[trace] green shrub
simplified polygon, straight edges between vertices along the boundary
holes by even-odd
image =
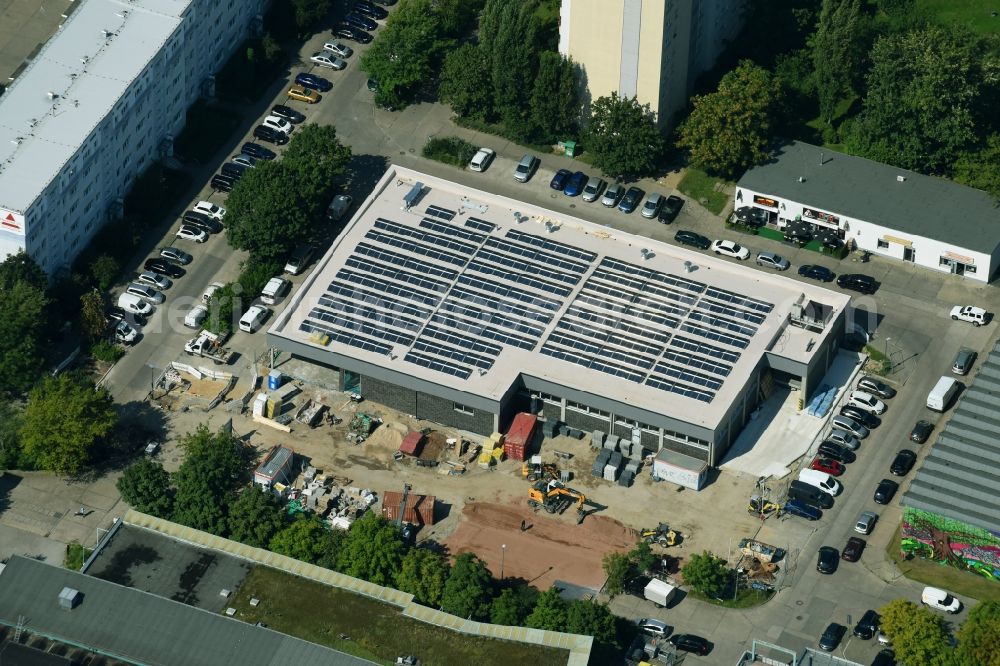
[[[103,254],[95,259],[90,266],[92,277],[96,280],[99,291],[107,291],[114,283],[120,269],[118,261],[113,257]]]
[[[107,341],[102,340],[92,344],[90,352],[92,357],[100,361],[108,363],[115,363],[126,353],[118,346]]]
[[[251,258],[243,263],[238,282],[241,287],[241,294],[245,300],[253,300],[262,290],[268,281],[273,277],[281,275],[282,267],[276,260],[266,260]]]
[[[477,148],[469,142],[457,137],[439,137],[429,139],[422,150],[422,155],[426,158],[464,168],[476,153]]]
[[[737,222],[726,222],[725,227],[730,230],[749,235],[758,235],[759,231],[759,227],[752,225],[748,225]]]

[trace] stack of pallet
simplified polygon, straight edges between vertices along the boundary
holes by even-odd
[[[599,431],[594,431],[591,435],[591,448],[600,449],[592,467],[592,475],[628,487],[632,485],[642,466],[646,451],[640,443],[625,439],[613,434],[609,434]]]

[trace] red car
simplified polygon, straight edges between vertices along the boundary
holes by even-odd
[[[845,470],[844,465],[837,461],[828,458],[816,457],[810,465],[810,469],[821,471],[834,476],[839,476],[843,474]]]
[[[851,537],[848,540],[846,545],[841,554],[841,558],[846,561],[855,562],[859,560],[866,544],[864,540],[857,537]]]

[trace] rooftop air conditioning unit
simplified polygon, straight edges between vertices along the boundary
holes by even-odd
[[[905,182],[906,178],[905,176],[901,175],[897,175],[896,180],[901,183]]]
[[[65,610],[71,610],[81,603],[83,595],[80,591],[67,586],[62,589],[58,596],[58,601],[59,607]]]

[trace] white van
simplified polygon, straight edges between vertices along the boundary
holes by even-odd
[[[808,484],[821,490],[831,496],[836,496],[841,491],[841,485],[838,481],[828,474],[819,470],[803,469],[799,473],[799,481]]]
[[[926,405],[928,409],[939,412],[944,412],[949,406],[951,402],[959,390],[961,385],[957,380],[951,377],[942,376],[928,395]]]
[[[935,609],[945,611],[953,614],[959,612],[962,607],[961,602],[953,596],[944,590],[932,587],[925,587],[922,592],[921,603]]]
[[[291,282],[281,277],[274,277],[269,280],[261,292],[260,298],[263,303],[270,305],[276,304],[278,300],[287,293],[291,285]]]

